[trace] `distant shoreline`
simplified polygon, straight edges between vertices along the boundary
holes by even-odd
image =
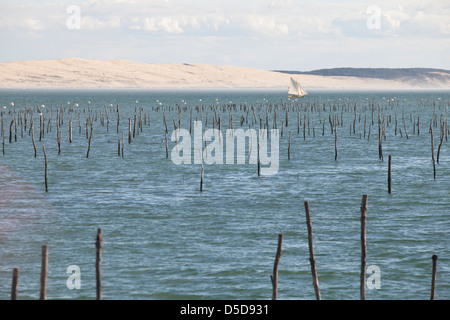
[[[82,90],[86,89],[105,90],[222,90],[287,90],[289,78],[293,77],[297,79],[307,91],[324,90],[341,91],[368,90],[372,91],[383,90],[450,90],[450,71],[436,69],[414,68],[409,69],[357,68],[347,68],[325,69],[308,72],[296,71],[273,71],[223,65],[213,65],[196,63],[151,64],[134,62],[127,60],[100,60],[73,58],[66,58],[57,60],[35,60],[6,62],[0,63],[0,89],[63,89]],[[388,72],[387,79],[382,78],[382,72]],[[368,69],[376,73],[375,77],[368,74]]]

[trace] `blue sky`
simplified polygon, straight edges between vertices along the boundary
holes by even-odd
[[[101,59],[127,59],[139,62],[154,63],[202,63],[239,66],[264,69],[307,70],[336,67],[426,67],[450,69],[450,1],[408,0],[375,1],[323,0],[308,1],[286,0],[201,0],[197,1],[175,0],[81,0],[59,1],[1,0],[0,5],[0,39],[2,46],[0,61],[56,59],[70,57]]]

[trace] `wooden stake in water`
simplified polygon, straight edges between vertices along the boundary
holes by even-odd
[[[34,133],[34,123],[31,119],[31,129],[32,141],[34,149],[34,156],[36,159],[37,154],[36,143],[35,144]]]
[[[166,154],[166,158],[168,158],[168,138],[167,131],[165,131],[165,140]]]
[[[383,161],[383,157],[382,144],[382,139],[381,126],[379,126],[379,158],[382,162]]]
[[[389,155],[388,164],[388,193],[391,194],[391,155]]]
[[[125,146],[124,137],[124,133],[122,130],[122,139],[121,154],[122,159],[124,156],[124,144]]]
[[[203,159],[201,159],[201,175],[200,188],[200,192],[204,191],[203,190],[203,184],[204,172]]]
[[[361,208],[361,264],[360,287],[360,298],[361,300],[365,300],[365,280],[366,260],[366,251],[367,253],[366,244],[366,225],[367,207],[368,197],[367,195],[363,195],[362,199]]]
[[[435,291],[436,279],[437,263],[437,259],[438,259],[437,255],[433,255],[432,258],[433,263],[432,272],[432,276],[431,293],[431,300],[434,300],[435,298]]]
[[[315,292],[316,298],[317,300],[321,300],[321,296],[320,291],[317,274],[315,258],[313,246],[313,235],[311,219],[310,214],[309,203],[310,202],[306,201],[304,202],[306,217],[306,221],[308,232],[308,243],[309,247],[311,271],[313,279],[313,284]]]
[[[45,191],[48,192],[48,187],[47,170],[48,165],[47,163],[47,159],[45,146],[43,146],[43,151],[45,163]]]
[[[272,300],[277,300],[278,277],[278,267],[281,256],[282,247],[283,235],[284,234],[279,234],[278,239],[278,243],[276,255],[273,270],[273,275],[269,276],[271,277],[272,287],[273,287]]]
[[[338,154],[337,147],[337,124],[334,129],[335,133],[335,161],[337,161]]]
[[[20,269],[18,268],[14,268],[13,271],[12,283],[11,296],[11,300],[17,300],[18,290],[19,272]]]
[[[291,142],[291,132],[289,132],[289,138],[288,153],[288,160],[290,160],[290,156]]]
[[[93,133],[93,124],[91,120],[90,127],[90,133],[88,143],[88,148],[86,156],[87,159],[89,156],[90,150],[92,137]]]
[[[433,174],[435,181],[436,179],[436,168],[435,164],[434,147],[433,129],[431,122],[430,124],[431,142],[432,159],[433,167]]]
[[[72,120],[70,120],[69,123],[69,143],[72,143]]]
[[[445,135],[445,126],[443,122],[441,122],[440,129],[440,142],[438,147],[437,156],[436,162],[439,164],[440,152],[444,139]]]
[[[47,279],[48,269],[48,245],[43,245],[42,248],[42,262],[41,267],[40,288],[40,300],[46,300]]]
[[[260,175],[260,144],[258,140],[257,151],[257,171],[259,177]]]
[[[120,119],[120,115],[118,111],[117,112],[117,126],[116,127],[117,133],[119,133],[119,129]]]
[[[102,232],[102,228],[98,228],[97,236],[96,241],[96,299],[98,300],[102,300],[102,295],[101,276],[101,259],[102,243],[103,239]]]
[[[130,145],[132,140],[131,135],[131,118],[129,118],[129,123],[128,138],[128,142]]]
[[[57,134],[58,150],[58,155],[60,155],[61,151],[61,131],[58,126],[57,130]]]
[[[10,125],[9,138],[9,143],[12,143],[12,130],[14,122],[14,120],[12,120]]]

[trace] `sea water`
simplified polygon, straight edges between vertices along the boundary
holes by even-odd
[[[360,207],[363,193],[368,195],[367,226],[367,258],[366,299],[430,299],[433,254],[437,256],[436,299],[450,299],[450,158],[449,145],[444,134],[438,164],[436,158],[440,141],[441,123],[446,123],[450,93],[434,91],[408,92],[346,92],[316,91],[301,99],[288,98],[285,92],[274,90],[169,91],[107,90],[1,90],[0,99],[4,121],[4,153],[0,153],[0,299],[10,299],[12,268],[20,268],[18,299],[39,299],[42,245],[49,246],[47,299],[96,299],[95,244],[98,227],[102,229],[102,299],[270,299],[272,295],[271,279],[279,234],[284,234],[278,279],[278,299],[315,299],[311,273],[304,202],[309,201],[317,272],[322,299],[360,299],[361,239]],[[255,163],[204,165],[203,191],[200,192],[201,164],[174,164],[171,151],[178,146],[171,138],[176,126],[192,131],[191,122],[203,120],[203,129],[218,128],[219,116],[223,136],[233,123],[233,129],[279,129],[279,169],[274,175],[259,176]],[[29,119],[25,130],[24,109],[32,110],[37,154],[35,158]],[[387,191],[388,155],[392,156],[392,193]],[[43,145],[48,159],[48,192],[45,192]],[[436,179],[433,175],[430,123],[433,127]],[[383,159],[379,157],[379,120],[384,130],[382,140]],[[86,122],[90,116],[93,130],[88,158],[90,123],[86,132]],[[44,135],[40,136],[40,112],[44,115]],[[73,142],[69,142],[68,123],[72,120]],[[129,120],[135,135],[128,144]],[[58,148],[58,115],[61,135],[61,153]],[[134,128],[134,115],[143,122]],[[73,265],[80,271],[74,278]],[[123,155],[117,153],[119,140]],[[166,158],[166,124],[168,153]]]

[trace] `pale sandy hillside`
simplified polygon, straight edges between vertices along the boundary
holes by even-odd
[[[66,58],[58,60],[38,60],[7,62],[0,63],[0,88],[143,88],[260,88],[287,89],[290,74],[257,69],[222,65],[195,64],[155,64],[139,63],[127,60],[98,60],[74,58]],[[410,78],[400,81],[354,77],[346,77],[307,75],[293,75],[307,89],[407,89],[420,88],[422,83],[415,83]],[[450,88],[450,82],[444,79],[439,83],[435,83],[430,87]]]

